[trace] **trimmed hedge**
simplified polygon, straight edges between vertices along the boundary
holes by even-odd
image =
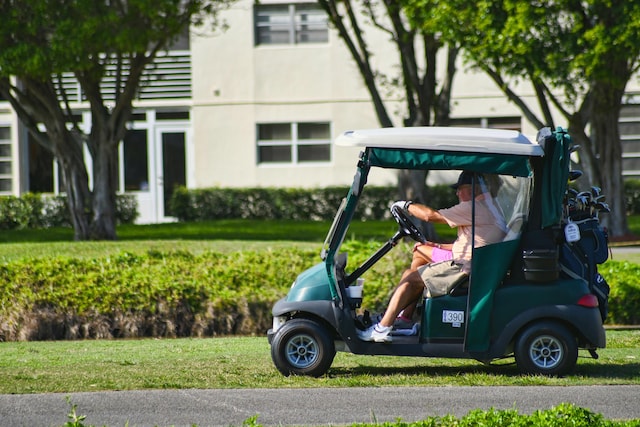
[[[627,209],[627,215],[631,215],[640,213],[640,180],[636,179],[626,179],[624,182],[624,188],[625,202]]]
[[[182,222],[222,219],[282,219],[305,220],[331,220],[342,199],[347,193],[349,189],[346,185],[313,189],[291,188],[220,188],[188,189],[184,187],[177,188],[170,201],[172,213]],[[356,216],[365,220],[385,220],[391,218],[388,209],[392,202],[398,199],[400,194],[396,186],[367,186],[359,201]],[[457,203],[457,198],[448,185],[436,185],[428,188],[428,204],[436,209],[451,206]],[[625,180],[625,195],[628,214],[640,214],[640,180]]]
[[[165,253],[150,252],[144,255],[123,253],[117,256],[90,260],[54,257],[25,260],[10,263],[0,268],[0,340],[30,340],[166,336],[210,336],[220,334],[248,334],[265,331],[271,322],[270,311],[273,302],[283,295],[293,279],[289,271],[301,271],[309,266],[314,254],[303,251],[281,251],[277,253],[240,252],[227,255],[212,253],[197,255],[185,252]]]
[[[634,325],[640,325],[640,284],[638,280],[640,276],[640,265],[627,262],[615,261],[610,261],[599,267],[599,271],[603,276],[609,285],[611,290],[609,297],[609,309],[607,323],[611,324]]]
[[[182,222],[222,219],[260,219],[331,220],[349,188],[341,186],[313,189],[289,188],[222,188],[188,189],[184,187],[177,188],[170,201],[172,213]],[[46,228],[59,226],[70,227],[71,223],[64,195],[55,196],[27,193],[21,197],[9,196],[0,196],[0,229]],[[368,186],[362,195],[355,215],[363,220],[385,220],[390,218],[389,205],[400,197],[397,187],[384,187]],[[116,200],[116,218],[119,224],[132,224],[139,215],[135,196],[128,194],[119,194]],[[436,209],[451,206],[458,202],[456,197],[447,184],[428,187],[428,204]],[[628,214],[640,214],[640,180],[629,179],[625,181],[625,196]]]
[[[97,259],[83,259],[60,257],[26,259],[0,265],[0,341],[97,338],[168,337],[264,334],[271,325],[271,308],[276,301],[285,295],[297,274],[321,261],[317,251],[292,249],[274,251],[222,253],[209,252],[197,255],[187,252],[134,254],[128,253]],[[391,256],[365,276],[370,278],[368,304],[383,304],[406,259],[405,253],[396,267]],[[354,255],[352,263],[362,262],[365,257]]]
[[[83,259],[64,257],[28,259],[10,262],[0,266],[0,341],[100,338],[214,336],[219,335],[263,335],[272,324],[271,309],[274,303],[286,294],[296,275],[320,261],[319,254],[313,250],[288,249],[274,251],[222,253],[209,252],[197,255],[187,252],[133,254],[127,253],[96,259]],[[639,288],[636,278],[640,267],[632,264],[609,261],[600,270],[612,286],[609,323],[638,324],[640,311]],[[408,261],[412,243],[401,243],[364,275],[366,290],[362,306],[373,311],[381,311]],[[379,243],[347,241],[343,248],[349,255],[349,270],[354,269],[379,247]]]
[[[56,196],[28,193],[21,197],[5,196],[0,197],[0,230],[35,228],[66,227],[71,227],[71,221],[65,195]],[[116,199],[116,219],[119,224],[132,224],[138,216],[136,196],[125,194],[119,194]]]
[[[182,186],[174,192],[171,201],[171,212],[182,222],[222,219],[279,219],[302,220],[332,220],[342,199],[347,195],[349,187],[330,187],[314,189],[288,188],[222,188],[188,189]],[[361,196],[355,216],[364,220],[384,220],[390,218],[389,206],[400,197],[397,187],[384,187],[368,186]],[[429,188],[429,204],[436,208],[448,207],[458,202],[455,194],[448,185],[439,185]]]

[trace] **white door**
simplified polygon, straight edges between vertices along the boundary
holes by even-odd
[[[176,125],[148,126],[134,127],[129,130],[121,147],[122,168],[121,179],[123,183],[123,190],[136,196],[139,214],[137,223],[156,223],[174,220],[170,210],[170,199],[176,186],[184,186],[188,184],[187,167],[187,155],[190,137],[189,125],[180,126]]]

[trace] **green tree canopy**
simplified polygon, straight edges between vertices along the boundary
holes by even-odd
[[[579,152],[581,167],[586,173],[587,179],[584,183],[602,186],[613,208],[608,225],[613,236],[627,234],[626,211],[624,203],[622,179],[622,149],[618,127],[618,121],[626,85],[638,70],[640,50],[640,3],[624,0],[542,0],[530,1],[508,0],[453,0],[439,2],[435,16],[427,7],[433,3],[427,0],[402,0],[415,25],[431,28],[436,19],[445,39],[460,43],[467,61],[474,66],[486,72],[513,102],[520,108],[527,119],[537,127],[555,126],[553,110],[558,111],[564,120],[560,125],[567,127],[581,148]],[[537,109],[529,105],[516,89],[516,84],[531,84],[539,104]]]
[[[217,12],[232,0],[112,0],[106,1],[84,0],[0,0],[0,14],[4,17],[0,29],[0,92],[11,104],[36,141],[52,152],[62,169],[76,239],[115,239],[115,193],[117,189],[117,147],[124,136],[134,100],[143,81],[143,74],[160,52],[166,49],[193,24],[198,25],[207,20],[216,25]],[[71,72],[80,84],[85,101],[80,105],[70,103],[61,83],[63,72]],[[77,124],[77,113],[88,108],[92,114],[91,130],[83,131]],[[115,74],[115,86],[112,90],[113,100],[106,100],[102,83],[109,72]],[[89,188],[88,174],[83,157],[85,145],[91,157],[93,188]],[[39,124],[44,125],[45,131],[40,131]]]

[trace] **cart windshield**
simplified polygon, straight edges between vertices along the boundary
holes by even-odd
[[[485,175],[489,191],[495,204],[495,208],[497,212],[494,216],[502,215],[506,227],[504,241],[516,239],[520,235],[522,228],[528,217],[531,194],[533,187],[533,178],[525,177],[518,177],[503,175]]]
[[[337,231],[344,222],[344,217],[345,209],[347,205],[347,199],[343,198],[339,208],[328,233],[323,244],[321,252],[321,257],[323,260],[326,259],[328,251],[330,246],[336,247],[340,247],[342,243],[342,239],[344,239],[345,233],[338,234]],[[338,242],[333,242],[339,238],[341,240]]]

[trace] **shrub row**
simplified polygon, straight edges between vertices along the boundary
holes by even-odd
[[[62,227],[71,227],[71,221],[65,195],[56,196],[28,193],[21,197],[5,196],[0,197],[0,229],[4,230],[13,229]],[[119,224],[133,223],[138,215],[136,198],[132,195],[122,194],[116,197],[116,218]]]
[[[273,304],[286,293],[296,274],[321,261],[314,250],[289,249],[274,251],[194,254],[187,252],[133,254],[127,253],[96,259],[83,259],[60,257],[29,259],[10,262],[0,266],[0,341],[130,337],[169,337],[264,334],[271,325],[271,309]],[[609,322],[620,324],[640,324],[640,286],[637,282],[640,267],[629,263],[608,261],[601,270],[612,287]],[[402,244],[365,274],[366,281],[363,307],[377,311],[383,308],[409,257],[410,244]],[[350,268],[358,265],[378,247],[377,243],[345,242]]]
[[[178,220],[184,222],[234,218],[251,219],[331,220],[342,200],[347,194],[349,187],[330,187],[314,189],[288,188],[223,188],[189,189],[182,187],[175,190],[171,200],[171,210]],[[400,197],[397,187],[384,187],[368,186],[361,196],[356,215],[364,220],[382,220],[390,218],[389,206]],[[448,185],[440,185],[429,188],[429,205],[438,208],[450,206],[457,202],[456,196]]]
[[[349,187],[329,187],[316,189],[284,188],[223,188],[189,189],[182,187],[175,190],[170,202],[173,214],[182,222],[235,218],[256,219],[331,220],[342,199],[347,193]],[[60,226],[67,227],[71,226],[65,195],[54,196],[28,193],[21,197],[9,196],[0,197],[0,229],[46,228]],[[362,196],[355,216],[367,220],[387,220],[390,215],[388,209],[391,203],[400,197],[396,187],[381,187],[369,186]],[[135,196],[128,194],[119,194],[116,200],[116,217],[119,224],[132,224],[139,215]],[[429,188],[429,205],[438,208],[450,206],[456,203],[456,198],[447,185],[438,185]],[[629,214],[640,213],[640,180],[626,180],[625,185],[625,195]]]
[[[536,410],[530,414],[522,414],[516,409],[499,409],[491,408],[487,410],[476,409],[459,418],[450,414],[443,416],[428,417],[424,420],[412,422],[397,421],[373,424],[380,427],[465,427],[480,426],[503,427],[548,427],[552,426],[559,427],[563,426],[582,427],[629,427],[638,425],[639,420],[607,420],[602,414],[596,413],[587,408],[583,408],[570,403],[562,403],[549,409]],[[373,425],[365,423],[356,423],[351,427],[369,427]]]
[[[331,220],[339,204],[348,191],[348,187],[337,186],[314,189],[288,188],[220,188],[188,189],[184,187],[176,189],[171,200],[171,210],[178,220],[184,222],[234,218],[253,219]],[[362,195],[355,215],[364,220],[387,220],[390,216],[388,209],[391,203],[400,197],[397,187],[384,187],[368,186]],[[428,187],[428,204],[436,208],[447,207],[457,203],[457,199],[447,184]],[[625,196],[628,214],[640,214],[640,180],[625,180]]]
[[[271,305],[286,292],[292,280],[290,271],[303,271],[319,254],[305,251],[280,251],[276,252],[239,252],[231,254],[207,253],[196,255],[186,252],[163,253],[151,252],[141,255],[128,253],[97,259],[84,259],[60,257],[25,259],[0,266],[0,340],[28,340],[166,336],[211,336],[219,334],[242,334],[263,333],[271,323],[270,314]]]
[[[172,213],[182,222],[237,218],[248,219],[331,220],[343,197],[347,194],[348,187],[339,186],[314,189],[287,188],[217,188],[197,189],[177,188],[170,201]],[[44,228],[60,226],[71,227],[70,217],[64,195],[54,196],[29,193],[21,197],[9,196],[0,196],[0,229]],[[387,220],[390,216],[388,209],[391,203],[400,197],[397,187],[381,187],[369,186],[361,197],[356,216],[365,220]],[[128,194],[119,194],[116,200],[116,217],[119,224],[132,224],[139,215],[135,196]],[[428,188],[428,205],[437,208],[447,207],[457,203],[456,198],[448,185],[438,185]],[[640,180],[625,180],[625,196],[628,214],[640,214]]]
[[[624,188],[625,202],[627,209],[627,215],[638,214],[640,213],[640,180],[636,179],[628,179],[624,181]]]

